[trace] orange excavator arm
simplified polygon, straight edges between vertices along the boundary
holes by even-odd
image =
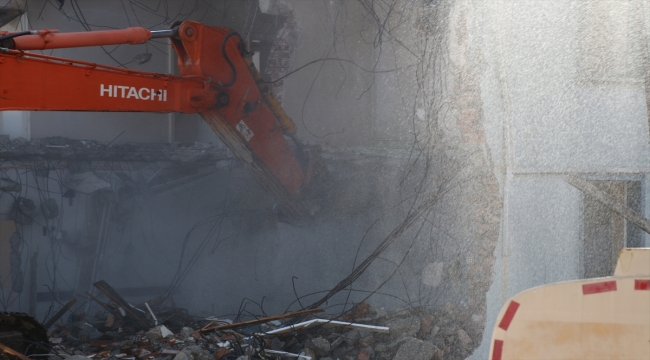
[[[248,57],[245,42],[238,34],[227,28],[207,26],[197,22],[186,21],[170,30],[154,31],[142,28],[74,33],[59,33],[55,30],[32,31],[17,33],[0,32],[0,110],[169,112],[198,113],[241,160],[256,179],[275,199],[284,215],[293,220],[301,220],[311,217],[317,209],[308,194],[313,166],[295,137],[295,126],[275,99]],[[28,50],[36,50],[123,44],[138,44],[160,37],[169,37],[178,56],[179,76],[138,71],[37,54]],[[292,138],[293,146],[289,146],[288,138]]]

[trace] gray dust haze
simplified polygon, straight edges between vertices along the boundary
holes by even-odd
[[[444,352],[444,359],[487,359],[495,319],[506,300],[525,289],[558,281],[611,275],[620,248],[649,246],[648,235],[586,190],[567,181],[573,175],[643,216],[650,211],[648,197],[650,165],[648,118],[650,2],[646,0],[168,0],[0,1],[0,8],[27,5],[27,13],[4,26],[2,30],[47,29],[86,31],[142,26],[154,30],[169,28],[176,21],[192,20],[237,31],[255,54],[252,59],[298,129],[297,137],[316,152],[327,170],[316,194],[320,210],[309,222],[285,223],[275,201],[198,115],[144,113],[15,111],[0,112],[0,311],[24,311],[42,320],[74,297],[79,299],[72,311],[93,314],[102,309],[84,293],[99,294],[93,283],[103,279],[135,304],[168,293],[167,304],[199,317],[248,318],[320,306],[329,314],[341,316],[363,301],[389,312],[406,310],[411,318],[432,324],[417,331],[417,337]],[[177,74],[176,56],[165,38],[144,44],[44,51],[44,54],[145,71]],[[9,237],[19,233],[19,250],[10,247]]]

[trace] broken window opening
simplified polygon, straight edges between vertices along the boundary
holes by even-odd
[[[615,266],[620,250],[625,247],[640,247],[643,243],[643,230],[625,219],[622,215],[618,214],[589,194],[584,195],[584,233],[583,237],[584,251],[584,278],[602,277],[611,275]],[[619,201],[638,213],[643,213],[642,188],[640,181],[626,181],[606,180],[604,181],[588,181],[600,190]]]

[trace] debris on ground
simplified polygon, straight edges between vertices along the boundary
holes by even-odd
[[[71,313],[65,321],[57,321],[70,310],[72,301],[61,308],[47,324],[51,324],[48,334],[50,343],[40,347],[50,354],[70,360],[104,359],[117,360],[236,360],[262,359],[343,360],[355,359],[406,360],[454,359],[470,350],[472,339],[468,332],[460,327],[440,329],[445,324],[436,320],[433,315],[421,308],[399,309],[389,312],[381,308],[375,308],[364,302],[355,305],[351,311],[342,315],[322,315],[323,309],[310,309],[243,321],[227,319],[191,317],[185,310],[160,306],[166,295],[134,306],[122,298],[105,280],[94,284],[102,295],[87,294],[104,309],[92,316]],[[0,352],[0,358],[17,359],[16,355]],[[451,346],[465,349],[453,351]]]

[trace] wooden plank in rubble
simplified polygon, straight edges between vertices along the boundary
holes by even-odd
[[[144,314],[133,307],[125,300],[108,284],[102,280],[93,284],[96,288],[102,292],[118,309],[127,318],[131,320],[140,327],[144,329],[149,329],[150,325]]]

